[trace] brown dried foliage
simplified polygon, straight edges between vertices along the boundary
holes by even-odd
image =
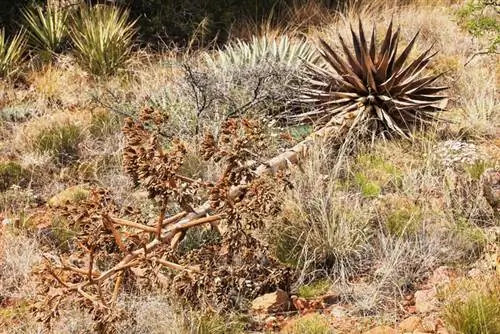
[[[219,135],[207,134],[201,145],[204,158],[224,166],[222,175],[214,182],[195,180],[181,174],[181,168],[188,150],[185,144],[177,140],[172,141],[169,148],[165,148],[158,129],[164,120],[153,109],[145,109],[138,120],[127,120],[124,130],[127,142],[124,154],[125,168],[136,184],[146,189],[159,206],[158,218],[150,222],[141,220],[133,209],[120,210],[113,202],[109,192],[96,188],[89,199],[75,206],[67,206],[62,214],[69,222],[69,227],[73,232],[70,251],[53,250],[46,254],[46,261],[38,270],[40,297],[34,311],[48,326],[60,307],[69,302],[90,310],[94,315],[99,332],[114,332],[113,322],[123,316],[116,306],[120,292],[156,288],[166,288],[194,306],[207,306],[219,311],[232,307],[245,308],[247,300],[278,288],[288,290],[290,283],[290,270],[270,257],[265,246],[258,238],[256,233],[268,219],[280,210],[279,195],[287,185],[285,173],[261,176],[255,172],[262,165],[258,153],[263,149],[264,137],[257,122],[253,121],[230,119],[224,125]],[[216,221],[224,226],[217,244],[204,245],[182,254],[177,248],[187,229],[209,223],[217,229]],[[193,209],[204,198],[205,204]],[[169,215],[179,208],[183,211]],[[129,219],[118,218],[119,213]]]

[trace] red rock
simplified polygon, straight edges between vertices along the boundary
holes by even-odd
[[[437,304],[436,291],[433,287],[432,289],[422,290],[415,292],[415,307],[417,312],[420,313],[427,313],[433,311],[437,308]]]
[[[435,270],[434,271],[429,281],[430,284],[434,286],[442,286],[442,285],[450,283],[451,281],[452,272],[450,268],[445,266],[440,266],[442,267],[439,267]]]
[[[438,319],[433,314],[422,319],[422,329],[426,332],[435,332],[437,328],[437,323]]]
[[[412,332],[420,328],[422,323],[422,319],[420,317],[416,316],[409,316],[411,317],[407,318],[400,323],[398,327],[404,332]]]
[[[252,303],[251,307],[253,311],[262,312],[275,312],[285,310],[289,308],[290,302],[288,295],[285,291],[281,290],[277,290],[276,292],[266,294],[259,297],[255,299]]]
[[[374,328],[373,328],[366,332],[363,333],[365,334],[397,334],[398,332],[393,328],[386,326],[379,326]]]

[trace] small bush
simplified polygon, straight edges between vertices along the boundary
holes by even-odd
[[[45,10],[42,6],[35,6],[37,7],[27,9],[23,11],[23,15],[28,32],[29,42],[30,45],[41,57],[45,61],[52,59],[53,55],[61,52],[67,35],[67,15],[66,11],[55,6],[46,6]]]
[[[469,1],[456,12],[457,16],[462,27],[475,37],[488,36],[490,44],[488,48],[488,52],[495,53],[500,43],[500,22],[495,15],[495,11],[497,11],[498,2],[493,1],[482,0],[478,1]],[[490,8],[491,15],[488,14]]]
[[[5,31],[2,27],[0,30],[0,77],[9,78],[15,75],[19,70],[19,66],[23,60],[25,51],[26,43],[25,33],[22,31],[13,36],[10,40],[6,39]]]
[[[310,314],[295,320],[289,329],[285,331],[285,333],[292,334],[328,334],[333,332],[329,327],[329,323],[325,317],[319,314]]]
[[[72,17],[73,22],[70,28],[70,36],[75,47],[75,54],[81,66],[92,74],[98,76],[106,76],[114,74],[120,69],[124,68],[130,60],[131,50],[133,39],[135,32],[134,28],[135,22],[128,22],[128,11],[112,6],[97,5],[92,7],[83,7]]]
[[[299,297],[308,298],[312,298],[320,296],[328,292],[329,289],[331,285],[331,281],[324,279],[320,280],[318,280],[310,284],[303,285],[299,287],[298,291],[298,295]]]
[[[14,106],[9,106],[4,108],[0,110],[0,122],[13,122],[20,123],[29,120],[32,116],[36,114],[36,110],[34,108],[27,105],[16,105]]]
[[[98,110],[92,114],[89,130],[91,135],[96,138],[102,138],[113,134],[119,131],[121,127],[120,121],[118,117],[110,111],[106,110]]]
[[[78,125],[66,122],[67,123],[51,124],[42,130],[34,137],[32,144],[33,148],[37,153],[44,154],[48,154],[53,157],[57,164],[64,165],[73,162],[78,159],[79,151],[78,145],[83,139],[83,135],[82,131]]]
[[[7,162],[0,162],[0,191],[5,191],[13,185],[22,185],[28,182],[30,177],[30,173],[17,163],[13,161],[9,161]]]
[[[467,291],[464,296],[451,296],[451,301],[448,302],[444,310],[444,318],[447,323],[452,326],[456,333],[479,334],[489,334],[500,333],[500,280],[494,277],[493,282],[488,283],[486,287],[478,287],[478,283],[474,282],[470,282],[462,288]]]

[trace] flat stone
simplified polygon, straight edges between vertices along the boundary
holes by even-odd
[[[379,326],[374,328],[373,328],[366,332],[363,333],[365,334],[396,334],[398,333],[394,328],[386,326]]]
[[[401,331],[406,332],[412,332],[420,328],[422,323],[422,319],[420,317],[416,316],[409,316],[411,317],[407,318],[400,323],[398,327]]]
[[[330,314],[337,318],[342,318],[347,317],[348,313],[348,311],[345,307],[338,305],[334,306],[333,306],[330,312]]]
[[[257,312],[268,312],[266,313],[273,312],[282,311],[288,309],[290,304],[290,300],[288,295],[285,291],[281,290],[277,290],[276,292],[266,294],[258,297],[252,302],[251,309]]]
[[[436,310],[437,307],[436,290],[433,288],[425,290],[420,290],[415,293],[415,306],[417,313],[427,313]]]

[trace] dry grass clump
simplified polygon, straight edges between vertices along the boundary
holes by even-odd
[[[132,295],[118,301],[119,308],[122,308],[124,313],[123,320],[117,323],[116,329],[116,333],[147,334],[159,334],[163,333],[168,334],[186,333],[184,325],[184,320],[182,316],[174,307],[166,295],[153,295],[147,294],[138,296]]]
[[[328,319],[324,316],[319,314],[311,314],[292,321],[291,325],[288,325],[283,332],[289,334],[326,334],[333,333],[330,327]]]
[[[41,261],[41,252],[35,239],[26,236],[15,231],[11,230],[11,226],[1,226],[2,230],[0,236],[0,303],[12,299],[21,299],[33,297],[35,293],[35,287],[30,278],[31,271],[35,265]]]
[[[18,163],[14,161],[6,161],[4,162],[0,162],[0,191],[5,191],[13,185],[26,185],[29,181],[30,177],[30,173],[26,170]]]
[[[55,115],[39,119],[33,120],[19,129],[17,141],[19,146],[28,151],[43,156],[50,157],[55,164],[63,166],[77,161],[81,152],[79,146],[85,138],[85,120],[80,120],[77,118],[62,114],[55,114]]]
[[[447,324],[451,326],[453,333],[488,334],[500,333],[500,279],[496,276],[488,280],[482,280],[480,281],[467,279],[454,284],[443,293],[446,305],[443,312],[444,318]]]
[[[478,259],[487,243],[485,227],[496,225],[493,213],[482,195],[481,175],[485,169],[479,169],[474,161],[459,161],[452,167],[447,167],[438,161],[433,153],[439,143],[435,136],[420,136],[413,143],[398,141],[387,142],[366,146],[361,145],[352,155],[341,158],[326,154],[329,150],[322,146],[316,147],[309,160],[301,165],[302,172],[293,172],[292,177],[293,188],[285,200],[281,223],[270,226],[269,243],[280,259],[293,265],[301,271],[300,283],[327,274],[332,281],[346,287],[344,297],[354,303],[361,314],[373,314],[389,309],[391,305],[396,305],[404,294],[417,288],[435,267],[446,264],[462,266]],[[362,277],[361,281],[352,282],[353,277]]]
[[[344,187],[335,180],[338,174],[332,169],[333,165],[329,160],[333,157],[326,147],[316,146],[312,151],[312,157],[300,167],[306,173],[296,172],[293,181],[294,186],[284,202],[282,222],[269,227],[271,244],[275,247],[276,254],[281,260],[303,268],[307,271],[313,271],[317,268],[322,268],[336,277],[346,279],[362,269],[365,264],[363,260],[371,237],[369,223],[373,218],[373,212],[370,208],[363,205],[361,200],[355,195],[342,191]]]

